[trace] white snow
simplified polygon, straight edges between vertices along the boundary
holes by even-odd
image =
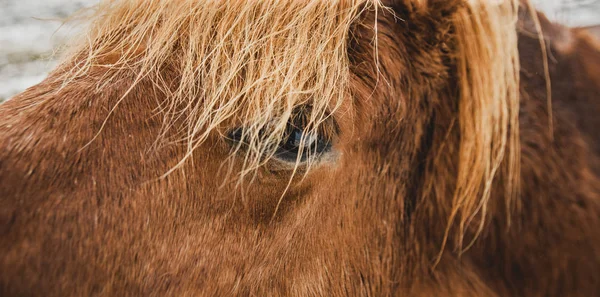
[[[56,64],[52,57],[55,50],[67,40],[77,29],[66,27],[61,28],[62,20],[82,8],[94,5],[99,0],[0,0],[0,102],[22,91],[28,87],[39,83]],[[583,26],[600,24],[600,0],[534,0],[537,6],[545,12],[553,20],[572,26]]]
[[[0,102],[43,80],[49,71],[57,65],[53,57],[55,52],[77,29],[62,25],[62,20],[82,8],[94,5],[99,0],[0,0]]]
[[[600,0],[533,0],[537,8],[544,12],[551,20],[570,26],[588,26],[600,24]]]

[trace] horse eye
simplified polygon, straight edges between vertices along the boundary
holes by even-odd
[[[286,129],[283,139],[279,144],[274,154],[274,158],[281,161],[289,163],[301,162],[305,162],[310,158],[318,157],[322,154],[331,150],[331,143],[329,139],[324,137],[315,131],[308,132],[302,127],[290,123]],[[237,128],[230,132],[228,136],[228,139],[232,145],[245,144],[244,133],[243,128]]]
[[[301,127],[297,127],[291,124],[288,124],[288,128],[283,140],[275,153],[275,158],[287,162],[297,162],[295,161],[305,162],[310,158],[317,157],[331,149],[330,141],[315,131],[308,132]]]

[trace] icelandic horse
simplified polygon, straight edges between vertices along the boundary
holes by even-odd
[[[121,0],[104,2],[85,14],[90,28],[68,48],[64,62],[41,83],[0,105],[0,296],[596,296],[600,294],[600,59],[598,41],[585,32],[552,24],[524,1],[420,0],[314,0],[214,1],[204,0],[158,1]]]

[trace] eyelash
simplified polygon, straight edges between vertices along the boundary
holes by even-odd
[[[299,112],[296,116],[292,117],[288,123],[282,140],[279,144],[273,155],[273,159],[287,163],[303,163],[320,156],[332,150],[332,136],[336,134],[322,128],[327,126],[336,127],[331,121],[323,123],[319,129],[308,129],[305,125],[307,117],[305,113]],[[228,138],[232,145],[237,147],[248,143],[245,139],[244,127],[234,129],[229,133]],[[331,131],[337,131],[336,128]]]

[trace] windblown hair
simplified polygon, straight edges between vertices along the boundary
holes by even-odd
[[[94,67],[110,68],[99,90],[111,87],[111,83],[121,72],[134,70],[138,75],[130,89],[143,79],[149,79],[166,95],[161,104],[164,117],[162,137],[175,131],[179,141],[186,141],[188,153],[180,165],[214,132],[227,136],[224,126],[243,127],[244,150],[246,154],[243,175],[259,167],[273,156],[298,108],[310,107],[305,136],[312,134],[350,97],[348,45],[353,24],[361,22],[360,15],[365,10],[386,8],[376,0],[330,1],[284,1],[276,0],[254,1],[199,1],[195,0],[138,2],[130,1],[104,1],[96,8],[88,35],[74,46],[73,55],[83,61],[64,75],[65,84],[69,84],[74,78],[83,76]],[[518,1],[465,1],[450,18],[454,28],[452,53],[457,73],[459,94],[457,123],[460,129],[459,158],[453,203],[448,228],[457,220],[461,235],[473,221],[481,229],[486,213],[493,182],[500,171],[508,173],[503,178],[506,188],[507,204],[516,193],[519,168],[518,127],[518,76],[519,68],[516,29]],[[175,86],[166,83],[162,73],[167,68],[176,72],[179,79]],[[428,1],[415,1],[416,5],[426,6]],[[436,179],[432,179],[429,188],[435,188]]]
[[[243,127],[242,136],[246,152],[245,173],[255,169],[272,157],[285,134],[287,124],[296,116],[295,109],[308,106],[310,113],[304,135],[314,134],[323,121],[331,115],[348,95],[349,70],[347,48],[351,25],[363,10],[380,4],[376,1],[364,0],[342,1],[281,1],[277,0],[257,1],[198,1],[194,0],[141,2],[132,1],[105,1],[98,6],[86,40],[75,47],[74,55],[86,55],[84,63],[67,75],[71,77],[84,75],[90,68],[99,66],[115,69],[110,75],[117,78],[120,71],[134,70],[140,75],[134,84],[147,77],[166,94],[162,107],[165,116],[163,134],[174,127],[176,121],[183,118],[184,128],[178,127],[179,140],[187,141],[188,153],[182,162],[213,132],[228,133],[219,129],[226,123]],[[175,70],[180,80],[174,88],[160,79],[167,64]],[[117,61],[110,60],[113,55],[118,57]]]
[[[526,0],[106,0],[83,16],[92,25],[71,47],[64,63],[44,81],[0,106],[0,296],[176,295],[229,296],[590,296],[600,290],[600,202],[600,148],[598,87],[600,74],[594,67],[600,58],[596,43],[575,30],[553,25],[541,15],[538,19]],[[308,151],[317,146],[313,154],[298,154],[298,140],[303,137]],[[552,127],[552,111],[559,124]],[[555,107],[548,104],[554,91]]]
[[[459,246],[463,245],[462,235],[471,224],[475,223],[477,234],[483,229],[492,188],[501,172],[505,191],[506,204],[508,208],[518,191],[520,152],[519,140],[519,58],[516,29],[519,1],[468,1],[469,5],[459,10],[454,17],[457,68],[458,88],[460,92],[458,122],[460,129],[459,158],[455,192],[448,228],[450,228],[455,218],[459,217]],[[477,235],[468,245],[472,244]]]

